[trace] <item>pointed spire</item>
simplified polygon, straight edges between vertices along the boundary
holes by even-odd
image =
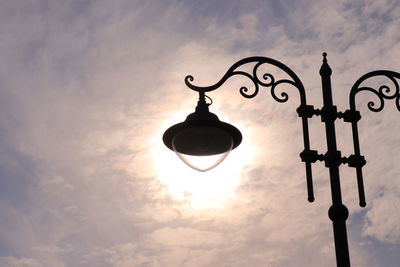
[[[328,66],[327,53],[325,52],[322,54],[323,58],[323,63],[320,69],[320,75],[323,76],[330,76],[332,73],[332,71],[329,65]]]

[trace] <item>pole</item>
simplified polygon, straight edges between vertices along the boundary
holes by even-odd
[[[335,120],[337,117],[337,110],[333,103],[332,97],[331,82],[330,78],[332,71],[327,62],[326,53],[323,53],[324,57],[320,72],[322,82],[323,102],[323,107],[321,111],[321,119],[325,124],[327,147],[327,152],[325,155],[325,165],[329,170],[331,189],[332,201],[332,205],[329,209],[329,218],[332,219],[337,266],[340,267],[350,267],[350,263],[346,225],[346,220],[348,216],[348,209],[343,205],[342,200],[340,183],[339,166],[341,163],[341,153],[337,149],[335,129]]]

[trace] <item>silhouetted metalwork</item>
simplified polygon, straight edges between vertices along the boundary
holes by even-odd
[[[280,96],[277,95],[276,90],[279,85],[288,84],[298,89],[300,98],[301,107],[307,107],[305,91],[303,84],[295,73],[283,63],[273,59],[265,57],[249,57],[243,59],[232,65],[220,81],[213,85],[205,87],[196,86],[192,84],[194,80],[193,76],[189,75],[185,77],[185,84],[191,89],[198,92],[209,92],[217,89],[223,85],[230,77],[237,75],[246,77],[253,82],[254,88],[251,94],[249,93],[249,89],[243,85],[239,90],[241,95],[246,98],[253,98],[258,94],[260,85],[264,87],[271,87],[271,94],[274,99],[282,104],[290,98],[286,92],[281,92]],[[262,79],[258,78],[260,77],[259,68],[264,64],[271,64],[286,72],[293,79],[291,80],[284,79],[276,80],[271,73],[262,73]],[[311,162],[305,160],[307,186],[308,192],[308,200],[313,203],[314,199],[312,176]],[[304,151],[310,151],[309,130],[307,116],[303,116],[302,119],[303,131]],[[255,64],[251,74],[246,72],[237,70],[240,67],[246,64],[251,64]]]
[[[384,99],[395,99],[396,107],[400,112],[400,93],[399,84],[396,79],[400,79],[400,73],[386,70],[378,70],[366,74],[360,77],[352,87],[349,99],[350,110],[346,111],[348,114],[344,121],[351,122],[352,126],[353,143],[354,147],[354,153],[352,162],[349,162],[349,166],[356,168],[357,180],[359,192],[359,200],[361,208],[366,206],[364,189],[362,167],[365,163],[362,156],[360,154],[360,148],[357,123],[361,118],[360,113],[356,110],[355,97],[358,92],[365,91],[373,93],[379,100],[379,106],[375,108],[375,102],[372,101],[368,102],[367,106],[371,111],[376,112],[382,111],[384,107]],[[360,87],[363,82],[371,78],[378,77],[383,76],[389,79],[394,87],[394,91],[390,89],[391,87],[387,85],[382,85],[377,89],[365,86]]]
[[[237,147],[242,142],[242,136],[239,130],[235,127],[227,123],[220,121],[218,117],[213,113],[209,112],[209,108],[212,102],[211,98],[207,97],[204,92],[199,92],[199,100],[196,107],[195,112],[188,115],[185,121],[174,125],[168,128],[163,135],[163,141],[166,146],[177,153],[178,157],[182,159],[188,166],[200,171],[206,171],[216,166],[228,155],[229,151]],[[183,155],[196,156],[218,155],[218,154],[222,155],[219,160],[214,163],[216,164],[203,168],[199,168],[187,161]],[[206,103],[206,98],[210,99],[211,103]]]
[[[337,267],[350,267],[350,261],[347,236],[346,223],[349,213],[347,208],[342,202],[339,169],[340,164],[345,164],[356,169],[359,197],[359,204],[362,208],[366,206],[362,172],[362,168],[366,163],[365,159],[360,153],[360,148],[357,123],[361,118],[360,112],[356,110],[355,98],[358,92],[365,91],[372,93],[379,100],[378,105],[373,101],[368,102],[367,107],[374,112],[380,112],[384,106],[384,100],[394,99],[398,110],[400,111],[400,93],[399,82],[395,79],[400,79],[400,73],[386,70],[373,71],[364,75],[356,81],[350,92],[350,109],[343,112],[338,112],[332,98],[331,77],[332,71],[327,61],[327,54],[323,52],[323,61],[320,72],[322,82],[323,104],[322,109],[316,109],[311,105],[307,105],[304,86],[295,73],[283,63],[267,57],[250,57],[243,59],[232,65],[223,77],[216,84],[209,86],[197,86],[193,84],[194,79],[192,75],[185,76],[185,83],[190,89],[199,92],[199,103],[205,99],[205,93],[218,89],[232,76],[243,76],[250,80],[254,86],[252,92],[245,86],[240,87],[239,92],[244,98],[253,98],[259,93],[260,86],[271,89],[271,96],[280,103],[286,102],[290,97],[284,90],[278,95],[277,88],[281,85],[289,85],[298,89],[300,100],[300,105],[297,109],[298,116],[302,118],[304,149],[300,154],[300,159],[305,162],[308,197],[309,202],[314,202],[313,184],[311,164],[317,161],[324,161],[325,165],[329,170],[331,189],[332,205],[329,209],[328,216],[332,220],[336,255]],[[352,128],[354,148],[354,154],[342,158],[341,151],[337,150],[335,124],[336,118],[352,124]],[[327,152],[321,155],[318,151],[310,149],[308,119],[319,115],[325,126],[327,145]],[[270,64],[284,71],[292,79],[282,79],[276,80],[272,74],[267,72],[260,72],[260,67],[264,64]],[[385,84],[380,86],[376,89],[362,85],[367,79],[382,76],[391,81],[391,86]],[[242,71],[238,69],[247,64],[254,64],[251,73]],[[172,140],[171,130],[172,126],[164,135],[164,139]]]

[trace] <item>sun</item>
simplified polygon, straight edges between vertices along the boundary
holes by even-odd
[[[176,154],[165,146],[161,139],[163,132],[171,125],[181,120],[183,116],[176,116],[175,120],[171,119],[171,124],[164,123],[157,132],[158,140],[154,140],[155,145],[152,152],[152,157],[154,161],[154,170],[160,182],[166,186],[168,193],[173,198],[177,200],[184,200],[194,209],[219,209],[228,204],[236,198],[236,190],[240,185],[243,168],[250,162],[254,153],[249,142],[245,140],[248,135],[248,131],[242,131],[244,139],[239,147],[232,151],[222,163],[213,169],[205,172],[199,172],[189,167],[180,160]],[[238,128],[242,125],[237,124]]]

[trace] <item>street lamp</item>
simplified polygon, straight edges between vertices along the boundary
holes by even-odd
[[[206,97],[204,91],[199,91],[199,100],[195,112],[188,115],[185,121],[172,126],[163,134],[163,141],[167,147],[176,152],[179,158],[183,160],[188,166],[200,171],[206,171],[215,167],[224,160],[231,150],[237,147],[241,142],[242,136],[239,130],[235,127],[227,123],[220,121],[216,115],[210,112],[208,107],[212,104],[206,103]]]
[[[304,149],[300,154],[301,160],[305,163],[308,201],[313,203],[314,199],[311,164],[317,161],[324,161],[326,166],[329,170],[331,189],[332,203],[328,213],[330,219],[332,219],[337,266],[342,267],[349,267],[350,263],[346,225],[346,221],[349,215],[348,210],[342,201],[339,171],[339,165],[345,164],[356,169],[359,198],[359,204],[362,208],[366,206],[362,171],[362,167],[367,163],[360,153],[360,148],[357,123],[361,119],[360,112],[356,110],[355,97],[359,91],[367,91],[373,93],[379,101],[377,102],[369,101],[367,107],[374,112],[379,112],[384,108],[384,99],[394,99],[398,110],[400,111],[400,93],[399,82],[395,79],[400,79],[400,73],[386,70],[379,70],[368,73],[359,78],[351,88],[349,99],[350,109],[338,113],[337,108],[333,103],[330,77],[333,72],[327,62],[327,54],[323,52],[323,61],[320,71],[322,83],[323,105],[322,109],[316,109],[311,105],[306,105],[306,96],[303,84],[294,72],[281,62],[265,57],[251,57],[245,58],[233,64],[222,78],[214,85],[203,87],[193,85],[193,76],[186,76],[185,83],[189,88],[199,93],[199,100],[195,112],[189,115],[186,120],[171,127],[164,133],[163,140],[165,145],[176,152],[185,163],[194,168],[203,171],[208,170],[216,166],[226,157],[229,152],[240,144],[242,137],[238,129],[231,125],[220,121],[216,115],[209,112],[205,93],[220,88],[230,77],[238,75],[247,77],[254,85],[254,90],[250,92],[244,85],[239,91],[244,98],[253,98],[258,94],[260,87],[270,88],[272,97],[277,101],[282,103],[288,100],[288,94],[283,92],[277,96],[276,87],[283,84],[291,85],[298,89],[300,96],[300,105],[297,109],[298,116],[302,118]],[[337,150],[335,127],[335,119],[342,119],[352,125],[354,154],[342,158],[341,151]],[[322,154],[310,149],[308,119],[318,115],[325,125],[327,145],[327,152]],[[265,64],[271,64],[284,71],[291,78],[277,80],[270,72],[260,73],[260,67]],[[379,76],[387,78],[390,82],[391,86],[385,84],[375,88],[361,85],[367,79]],[[198,167],[191,161],[191,157],[197,158],[216,157],[208,166]],[[239,70],[240,66],[252,64],[253,68],[251,73]]]

